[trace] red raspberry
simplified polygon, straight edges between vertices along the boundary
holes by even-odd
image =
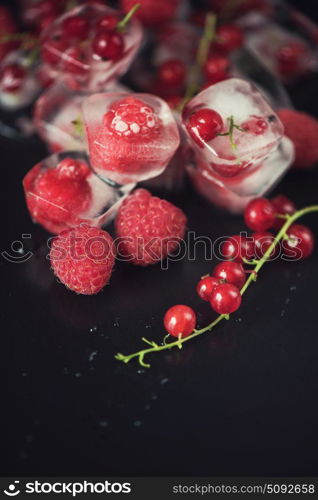
[[[50,169],[40,172],[39,165],[36,165],[27,175],[24,181],[24,185],[27,196],[27,205],[32,218],[50,232],[54,233],[58,233],[78,223],[79,219],[89,207],[91,200],[91,189],[86,179],[88,173],[82,163],[78,161],[66,158],[58,165],[56,169]],[[67,162],[69,162],[69,173],[67,170]]]
[[[187,219],[182,210],[165,200],[152,196],[150,192],[144,189],[136,189],[132,195],[128,196],[119,209],[115,223],[117,236],[121,239],[118,246],[119,254],[128,261],[141,266],[145,266],[156,263],[160,261],[177,249],[180,241],[184,236]]]
[[[143,138],[147,136],[151,136],[158,131],[159,125],[159,120],[154,111],[149,105],[142,101],[133,97],[127,97],[114,103],[109,111],[104,115],[103,120],[104,125],[108,128],[108,130],[120,137],[131,138],[135,139],[139,138]]]
[[[134,0],[120,0],[121,8],[126,12],[130,11],[136,3],[140,3],[140,8],[136,12],[134,16],[138,18],[143,24],[149,26],[163,23],[172,19],[175,15],[178,8],[180,4],[180,0],[140,0],[137,2]]]
[[[77,227],[62,232],[58,237],[54,238],[50,254],[50,259],[53,270],[55,274],[66,287],[78,293],[83,294],[90,295],[98,293],[106,284],[109,280],[111,275],[115,260],[114,243],[111,237],[107,232],[100,229],[83,224]]]
[[[294,166],[300,168],[312,168],[318,161],[318,143],[317,139],[318,135],[318,121],[313,117],[305,113],[289,109],[280,109],[278,114],[285,128],[285,134],[291,139],[294,144],[295,150],[295,159]]]

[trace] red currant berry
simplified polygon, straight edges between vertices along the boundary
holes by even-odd
[[[211,295],[210,302],[212,309],[219,314],[230,314],[236,311],[240,307],[242,299],[239,288],[232,284],[226,283],[225,284],[221,284],[214,288]]]
[[[281,46],[277,53],[278,72],[285,76],[291,76],[298,73],[301,68],[302,61],[306,53],[305,47],[302,43],[294,42],[287,45]]]
[[[223,121],[220,115],[215,111],[207,108],[203,108],[199,110],[194,112],[190,116],[186,125],[186,127],[193,140],[200,146],[202,147],[202,141],[207,142],[215,138],[218,133],[220,133],[223,127]]]
[[[73,15],[75,16],[70,16],[64,19],[62,26],[63,35],[68,39],[76,38],[77,39],[83,39],[87,36],[89,29],[89,23],[87,19],[83,16],[79,15]]]
[[[290,199],[283,195],[278,195],[272,199],[271,198],[271,203],[272,203],[275,209],[276,213],[284,215],[291,215],[296,212],[296,207],[295,205]],[[281,228],[284,223],[284,219],[283,219],[276,217],[273,227],[278,230]]]
[[[209,84],[216,83],[225,79],[228,78],[229,74],[230,63],[229,59],[225,56],[221,55],[214,55],[209,57],[206,62],[203,68],[204,73],[209,83]]]
[[[124,51],[124,42],[123,38],[121,34],[115,31],[111,30],[99,30],[95,36],[92,43],[93,51],[96,55],[100,56],[102,59],[114,61],[120,59]]]
[[[183,99],[183,97],[179,95],[171,95],[173,96],[169,96],[165,97],[165,100],[171,109],[176,109],[181,103]]]
[[[196,288],[197,293],[201,299],[205,301],[209,301],[213,290],[218,284],[219,286],[219,281],[216,277],[206,276],[199,281]]]
[[[225,24],[216,29],[216,41],[215,45],[217,48],[226,52],[230,52],[242,46],[244,41],[244,34],[241,28],[236,25],[232,24]]]
[[[77,75],[82,75],[88,70],[88,66],[86,62],[86,58],[84,50],[79,45],[71,48],[65,52],[62,56],[61,61],[61,65],[64,70]]]
[[[246,225],[251,229],[255,231],[265,231],[272,226],[275,220],[275,209],[271,202],[264,198],[256,198],[247,205],[245,209],[244,216]]]
[[[161,84],[167,86],[175,87],[179,87],[183,85],[185,81],[186,75],[186,69],[185,65],[182,61],[175,59],[171,59],[161,64],[158,69],[158,78]]]
[[[240,289],[244,284],[246,280],[246,274],[243,266],[239,263],[232,261],[226,261],[218,264],[215,268],[213,272],[213,276],[219,280],[223,280],[228,283],[234,285]]]
[[[303,225],[297,224],[293,224],[287,231],[288,240],[284,240],[283,243],[284,254],[296,260],[304,259],[310,256],[314,248],[314,236],[311,230],[307,227]]]
[[[175,305],[168,310],[165,314],[164,319],[164,326],[167,332],[171,335],[175,337],[186,337],[192,333],[195,327],[196,323],[196,315],[192,308],[185,305]]]
[[[245,236],[238,235],[234,235],[224,242],[221,249],[222,257],[226,259],[242,263],[244,259],[251,260],[254,256],[254,247],[252,239]]]
[[[261,259],[264,255],[275,239],[274,235],[272,233],[268,232],[257,232],[252,235],[252,236],[254,243],[254,250],[255,256],[259,259]],[[274,249],[271,253],[271,257],[273,257],[276,253],[276,249]]]
[[[268,124],[266,120],[262,117],[256,116],[257,115],[252,115],[248,120],[244,122],[241,126],[245,131],[250,133],[254,135],[262,135],[268,128]]]
[[[114,30],[119,22],[120,22],[120,17],[114,14],[107,14],[105,15],[99,19],[96,25],[97,29],[101,29],[99,28],[110,30]]]
[[[15,92],[21,89],[22,85],[23,85],[23,81],[26,75],[26,72],[24,68],[17,64],[9,64],[2,69],[0,75],[0,86],[2,91],[7,92]]]
[[[43,61],[51,65],[55,65],[60,62],[63,55],[67,48],[67,44],[65,40],[59,39],[55,40],[53,39],[51,40],[46,40],[43,45],[41,49],[41,56]]]

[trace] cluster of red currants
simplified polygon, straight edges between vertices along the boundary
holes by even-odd
[[[214,268],[212,276],[206,275],[198,282],[196,290],[200,298],[209,303],[214,311],[222,315],[228,315],[234,312],[240,307],[242,299],[241,290],[245,283],[247,274],[255,271],[246,271],[243,266],[243,262],[262,258],[270,248],[275,240],[275,235],[267,230],[273,227],[279,231],[288,217],[296,211],[294,203],[283,195],[279,195],[271,200],[260,198],[252,200],[247,206],[244,214],[245,222],[249,229],[255,231],[250,238],[240,235],[235,235],[226,240],[222,246],[222,255],[226,260],[220,263]],[[298,224],[291,224],[284,235],[283,242],[284,255],[294,260],[304,259],[312,253],[314,246],[314,236],[308,227]],[[195,331],[196,321],[196,315],[193,309],[185,305],[175,305],[168,310],[164,317],[164,327],[169,334],[178,338],[186,337]],[[270,256],[274,255],[277,247],[274,245]]]

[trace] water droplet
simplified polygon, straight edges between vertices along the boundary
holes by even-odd
[[[162,384],[160,385],[163,385],[167,383],[169,379],[167,378],[163,378],[160,383]]]
[[[92,351],[90,355],[89,356],[89,362],[92,362],[97,354],[97,351]]]

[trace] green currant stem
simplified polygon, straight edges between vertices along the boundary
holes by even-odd
[[[143,341],[150,345],[150,347],[139,351],[129,355],[125,355],[121,353],[116,354],[115,359],[127,363],[133,359],[138,357],[139,364],[144,367],[150,367],[150,365],[144,362],[144,357],[149,354],[160,351],[169,350],[175,347],[182,348],[183,344],[211,330],[220,322],[224,319],[229,319],[229,315],[221,314],[214,321],[205,327],[199,330],[194,329],[193,333],[188,336],[166,344],[166,336],[162,345],[158,345],[154,341],[150,341],[144,338]],[[254,261],[255,266],[247,280],[239,292],[243,295],[251,284],[251,283],[256,281],[258,273],[260,270],[269,259],[273,251],[281,240],[283,240],[289,227],[298,219],[310,213],[318,212],[318,205],[312,205],[295,212],[293,215],[287,215],[286,221],[269,247],[261,259]]]
[[[207,60],[211,43],[214,39],[215,35],[216,21],[216,17],[214,13],[211,12],[206,15],[205,21],[205,25],[203,34],[199,42],[198,48],[196,56],[196,62],[191,71],[191,77],[187,86],[184,98],[180,104],[177,109],[181,111],[187,102],[195,95],[199,88],[199,82],[201,74],[202,68]]]
[[[122,20],[118,23],[116,27],[117,31],[123,31],[128,23],[135,13],[140,7],[140,3],[139,5],[138,3],[134,5]]]

